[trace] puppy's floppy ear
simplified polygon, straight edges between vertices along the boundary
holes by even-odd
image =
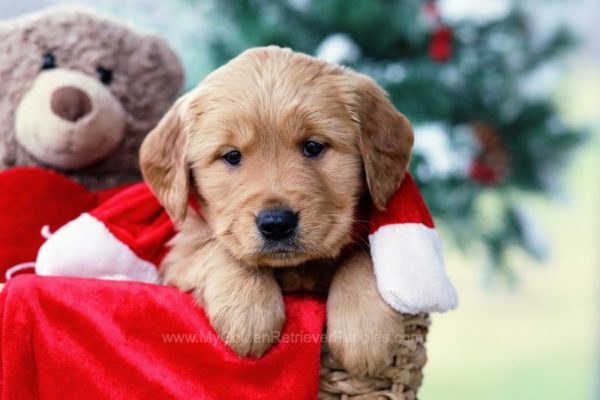
[[[377,208],[383,210],[391,197],[400,185],[408,168],[413,142],[413,130],[407,118],[395,109],[384,90],[372,79],[362,74],[352,73],[354,80],[354,98],[352,111],[360,126],[361,132],[358,143],[362,155],[368,187],[373,201]]]
[[[140,163],[143,176],[160,202],[165,208],[172,220],[176,223],[182,222],[186,216],[189,192],[189,170],[186,156],[188,143],[188,136],[185,131],[182,121],[183,98],[181,98],[167,113],[145,139],[140,150]]]

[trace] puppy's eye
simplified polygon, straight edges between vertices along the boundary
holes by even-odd
[[[99,77],[100,81],[106,85],[109,85],[112,81],[112,70],[104,68],[103,66],[99,66],[97,69],[98,79]]]
[[[241,152],[240,152],[236,150],[232,150],[221,157],[225,160],[225,162],[231,165],[239,165],[241,161],[242,157]]]
[[[56,68],[56,63],[55,58],[53,54],[49,52],[48,52],[43,55],[41,69],[44,70]]]
[[[323,153],[325,149],[326,145],[313,141],[306,141],[303,145],[303,152],[306,157],[313,158],[317,157]]]

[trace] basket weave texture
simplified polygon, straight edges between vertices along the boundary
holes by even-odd
[[[321,359],[319,400],[415,400],[423,379],[422,369],[427,361],[425,346],[425,339],[431,322],[427,314],[419,315],[403,315],[404,328],[403,337],[396,350],[391,363],[377,376],[357,378],[349,375],[333,357],[325,345],[323,345]]]

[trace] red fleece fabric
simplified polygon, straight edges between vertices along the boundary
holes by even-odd
[[[406,174],[404,179],[400,187],[394,194],[387,204],[385,211],[377,210],[374,206],[370,216],[370,233],[372,234],[381,227],[392,224],[418,223],[430,228],[434,228],[434,222],[415,182],[410,174]]]
[[[316,399],[319,379],[320,336],[324,328],[325,312],[324,300],[316,297],[291,296],[285,297],[287,320],[280,341],[261,359],[241,359],[220,340],[201,309],[194,306],[191,296],[169,287],[132,282],[107,281],[91,279],[22,275],[9,280],[0,296],[0,351],[2,399],[165,399],[169,398],[232,399]],[[34,261],[40,246],[45,240],[39,231],[47,224],[52,232],[82,213],[106,205],[97,210],[120,208],[118,195],[125,187],[94,193],[59,173],[38,168],[16,168],[0,173],[0,267],[3,282],[5,270],[18,263]],[[163,234],[163,226],[170,225],[166,215],[157,217],[157,232]],[[160,252],[149,258],[162,258]]]
[[[33,167],[20,167],[0,172],[0,282],[4,282],[6,270],[15,265],[22,263],[35,261],[38,250],[46,239],[41,234],[42,227],[47,225],[52,233],[85,211],[89,211],[125,188],[125,186],[98,192],[92,192],[65,176],[54,171]]]
[[[7,269],[19,263],[35,261],[37,252],[39,248],[45,239],[40,233],[43,226],[47,224],[52,232],[85,211],[93,208],[98,205],[97,197],[75,182],[55,172],[34,168],[17,168],[0,173],[0,270],[2,283]]]
[[[129,247],[137,256],[158,266],[170,249],[166,244],[175,234],[175,228],[168,215],[145,182],[132,185],[88,213],[101,222],[115,238]],[[112,249],[101,249],[106,252]]]
[[[313,297],[285,297],[287,320],[281,341],[260,359],[241,359],[219,339],[202,311],[193,305],[192,298],[172,288],[135,282],[121,282],[90,279],[23,275],[10,280],[0,296],[0,314],[2,318],[0,337],[0,356],[2,376],[2,399],[138,399],[198,398],[203,399],[317,399],[319,378],[320,335],[324,327],[325,307],[323,299]],[[161,249],[172,234],[172,224],[145,184],[135,185],[124,191],[116,190],[105,195],[87,192],[84,188],[57,174],[37,169],[21,169],[0,174],[0,262],[3,269],[20,262],[33,261],[43,239],[39,232],[45,224],[53,231],[84,211],[102,223],[112,235],[125,244],[138,256],[156,263],[165,253]],[[408,176],[389,204],[387,212],[373,211],[370,220],[371,234],[383,226],[417,222],[431,229],[433,222],[412,178]],[[61,237],[57,232],[44,246]],[[128,209],[139,200],[145,205]],[[436,257],[432,263],[444,266]],[[394,269],[396,264],[379,266]],[[65,248],[72,247],[70,238]],[[122,195],[109,198],[118,192]]]
[[[103,281],[92,279],[46,277],[23,275],[9,280],[0,297],[1,335],[2,399],[251,399],[317,399],[319,379],[320,335],[324,327],[325,309],[324,299],[311,296],[289,296],[285,298],[287,318],[280,341],[260,359],[247,358],[241,359],[219,339],[203,312],[194,305],[190,295],[181,293],[174,288],[130,282]]]

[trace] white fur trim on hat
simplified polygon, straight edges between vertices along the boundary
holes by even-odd
[[[439,237],[435,229],[416,223],[404,223],[383,226],[369,236],[371,251],[377,283],[380,293],[386,302],[396,310],[404,313],[415,314],[423,312],[443,312],[455,308],[458,304],[458,296],[446,273],[442,257]]]
[[[118,280],[129,280],[150,283],[158,283],[158,270],[153,264],[138,257],[132,250],[119,240],[99,221],[89,214],[85,213],[65,225],[49,238],[42,246],[39,251],[36,263],[36,272],[40,275],[76,276]]]

